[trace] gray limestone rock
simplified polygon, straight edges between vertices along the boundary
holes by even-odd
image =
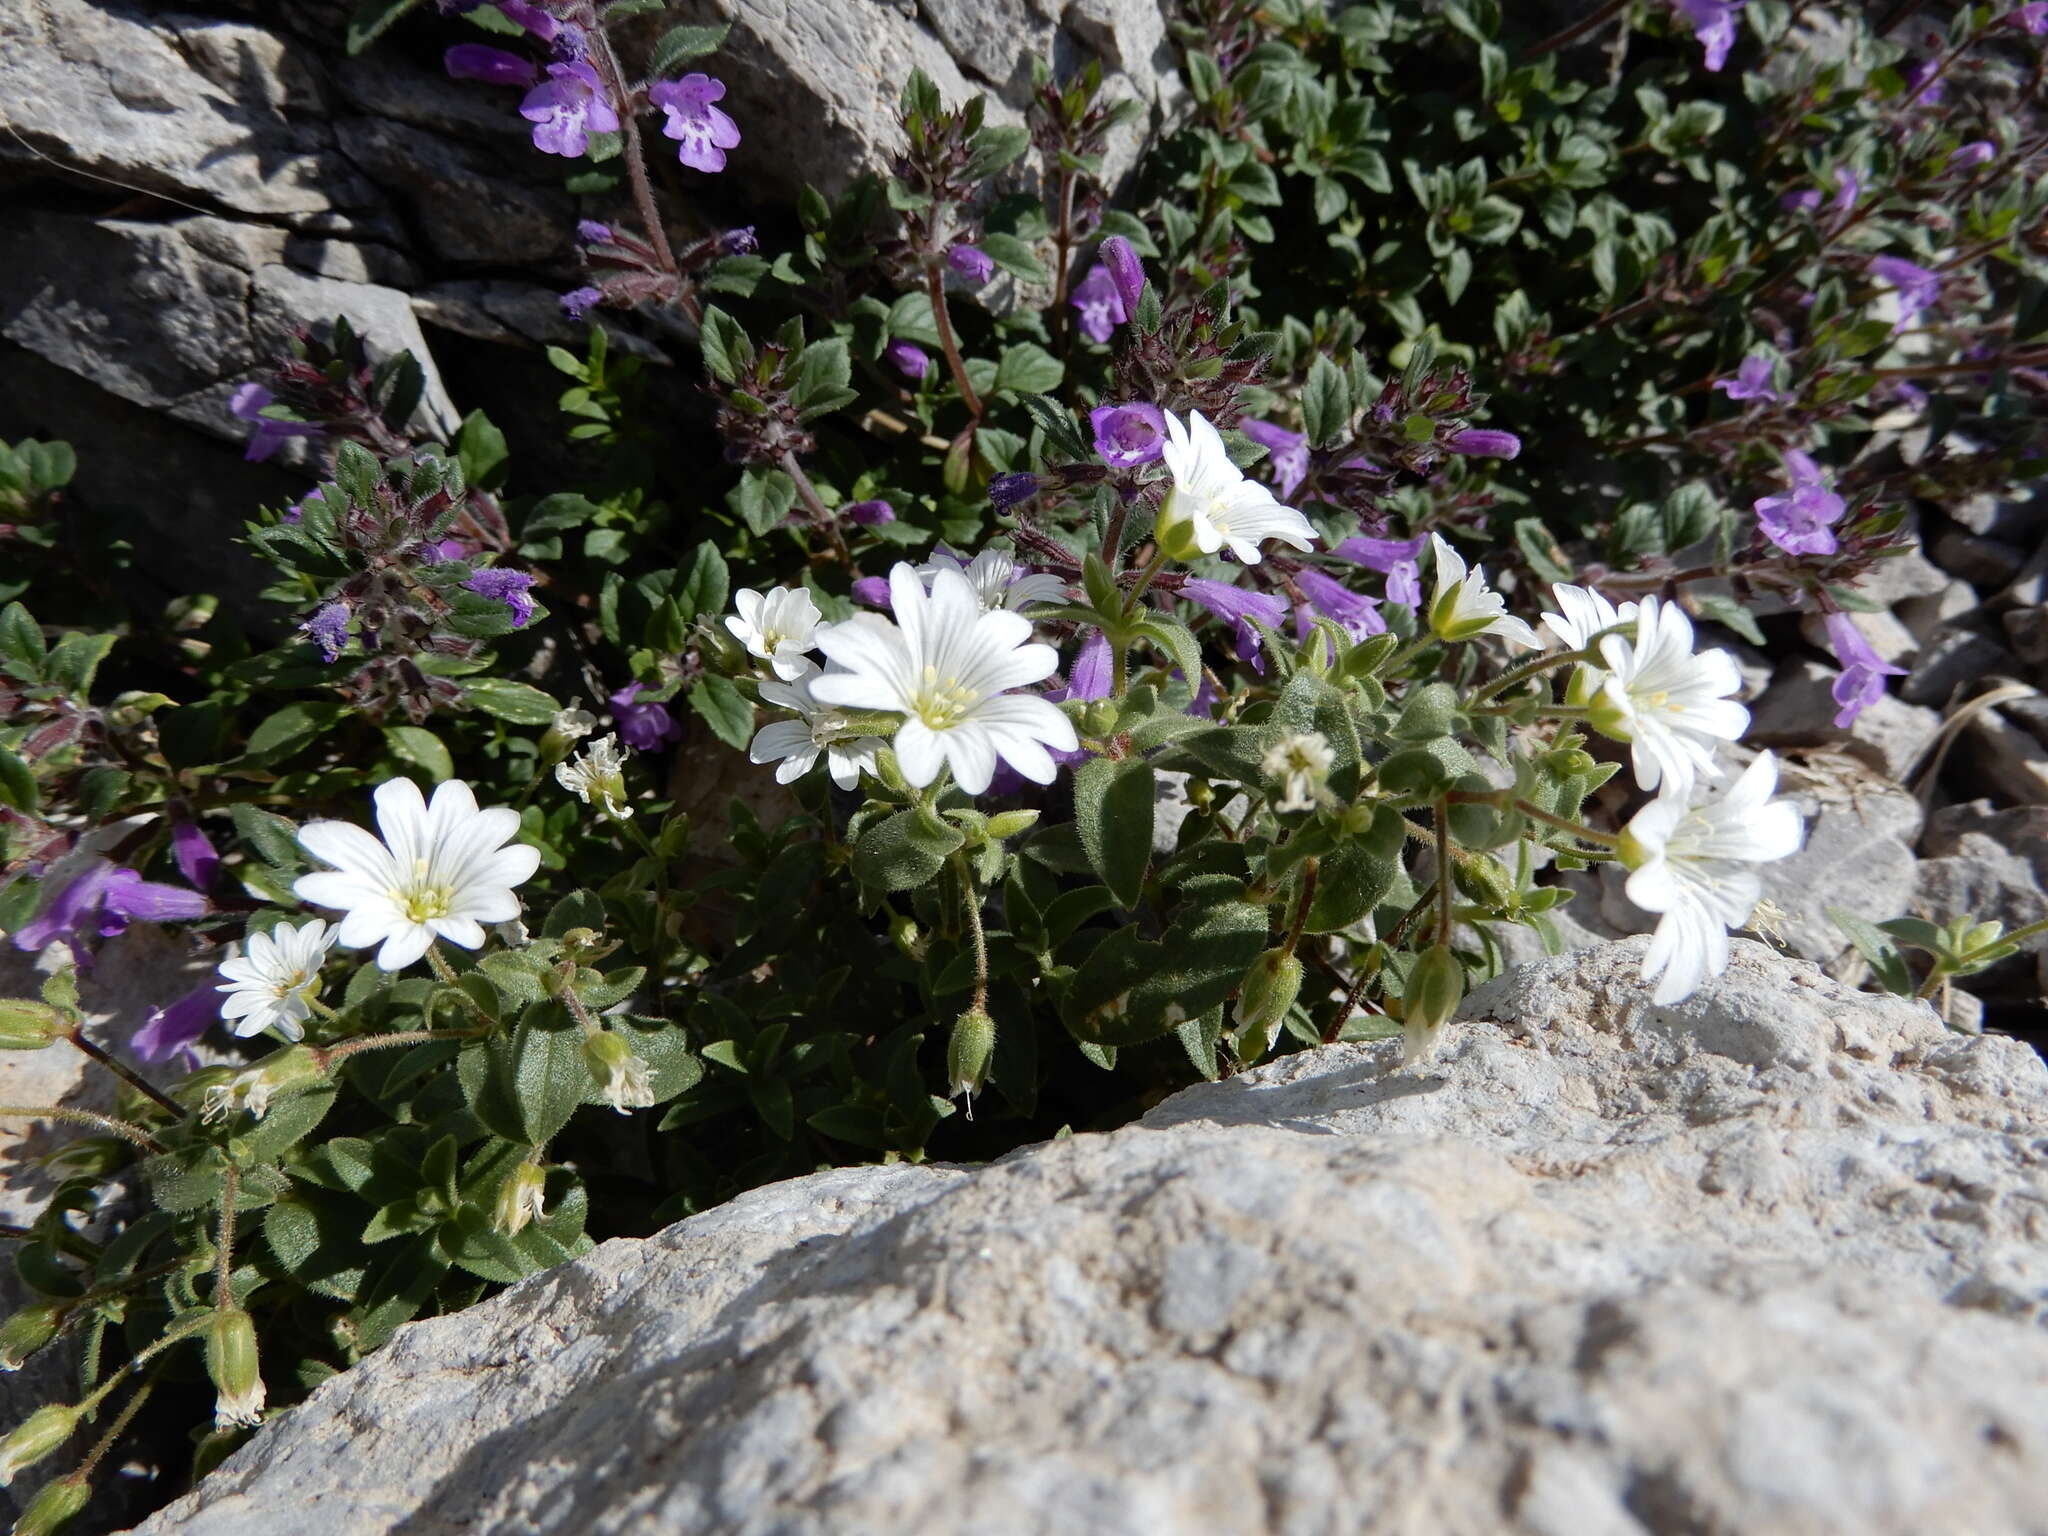
[[[2048,805],[2048,746],[1994,708],[1974,715],[1965,728],[1960,750],[1949,758],[1951,771],[1974,785],[2021,805]]]
[[[1675,1008],[1645,1004],[1639,939],[1525,967],[1475,992],[1427,1071],[1396,1072],[1396,1044],[1330,1046],[1174,1096],[1135,1127],[1036,1146],[985,1168],[891,1167],[831,1171],[759,1190],[643,1241],[617,1241],[466,1313],[407,1326],[386,1350],[279,1418],[195,1491],[139,1528],[147,1536],[916,1531],[1145,1533],[1328,1532],[2015,1532],[2035,1529],[2048,1494],[2048,1257],[2040,1222],[2048,1185],[2037,1151],[2048,1070],[2017,1041],[1949,1034],[1924,1004],[1858,994],[1743,942],[1727,975]]]
[[[1939,713],[1890,693],[1863,710],[1850,729],[1832,723],[1839,708],[1829,692],[1840,672],[1803,656],[1781,664],[1770,687],[1753,707],[1751,725],[1743,740],[1753,746],[1780,748],[1827,747],[1856,756],[1895,780],[1905,780],[1934,740],[1942,725]]]
[[[2017,669],[2017,661],[2008,651],[1973,631],[1959,628],[1942,628],[1930,638],[1899,685],[1899,697],[1911,704],[1940,708],[1945,706],[1958,688],[1976,683],[1993,674],[2010,674]]]

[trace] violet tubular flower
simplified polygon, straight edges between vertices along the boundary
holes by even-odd
[[[736,122],[715,104],[727,93],[723,81],[694,71],[678,80],[658,83],[648,90],[648,101],[665,114],[664,136],[679,142],[678,158],[682,164],[706,173],[723,172],[727,163],[726,151],[738,146],[742,138]]]
[[[1521,441],[1516,434],[1496,429],[1473,428],[1460,431],[1446,440],[1445,447],[1452,453],[1465,456],[1489,457],[1512,460],[1518,456],[1521,449]]]
[[[1099,270],[1106,270],[1120,302],[1124,320],[1135,319],[1147,282],[1142,263],[1134,249],[1126,239],[1120,236],[1110,236],[1102,241],[1098,251]]]
[[[444,53],[444,68],[450,79],[473,80],[493,85],[531,87],[539,79],[539,71],[532,61],[502,49],[482,44],[466,43],[452,46]]]
[[[666,707],[659,703],[640,704],[635,701],[643,686],[633,682],[609,696],[607,702],[618,736],[625,745],[637,751],[652,752],[681,737],[681,728]]]
[[[887,500],[871,499],[845,505],[839,509],[840,516],[858,525],[871,527],[887,525],[896,521],[894,510]]]
[[[1309,452],[1306,435],[1258,418],[1245,418],[1238,423],[1239,430],[1252,440],[1267,448],[1278,497],[1289,500],[1308,474]]]
[[[929,355],[916,345],[907,341],[899,340],[890,344],[885,350],[884,357],[901,373],[913,381],[922,381],[931,369],[932,361]]]
[[[284,442],[294,438],[323,435],[323,428],[314,423],[282,421],[263,415],[264,409],[272,404],[275,398],[268,388],[253,382],[247,382],[236,388],[230,398],[229,409],[234,416],[253,425],[255,429],[248,442],[244,460],[259,462],[269,459]]]
[[[1953,171],[1974,167],[1988,162],[1996,156],[1999,147],[1991,140],[1976,140],[1962,145],[1950,155],[1946,168]]]
[[[1161,457],[1166,440],[1165,416],[1159,407],[1146,401],[1127,404],[1098,406],[1090,411],[1090,421],[1094,434],[1094,447],[1105,463],[1114,468],[1131,468],[1155,461]]]
[[[143,879],[135,869],[115,867],[109,860],[94,858],[68,877],[31,920],[21,925],[12,936],[16,948],[34,953],[55,942],[64,941],[82,963],[91,938],[113,937],[124,931],[130,920],[160,922],[195,919],[210,910],[206,898],[196,892]]]
[[[588,134],[617,132],[621,124],[594,67],[583,61],[551,63],[547,68],[548,79],[532,89],[520,105],[520,114],[534,124],[531,140],[539,151],[576,159],[588,152]]]
[[[1732,377],[1715,380],[1712,387],[1726,393],[1731,400],[1745,401],[1754,400],[1770,404],[1781,403],[1787,398],[1773,385],[1773,363],[1765,353],[1753,353],[1745,357]]]
[[[1354,641],[1385,632],[1387,625],[1379,610],[1378,602],[1353,591],[1325,572],[1304,566],[1292,577],[1307,603],[1296,610],[1297,638],[1305,639],[1310,629],[1310,620],[1304,607],[1335,621]]]
[[[993,278],[995,267],[993,259],[977,246],[962,243],[951,246],[946,253],[947,264],[955,273],[978,285],[985,284]]]
[[[488,567],[475,571],[464,584],[467,589],[487,598],[503,603],[511,611],[514,628],[522,628],[534,617],[535,605],[527,593],[535,581],[531,574],[497,567]]]
[[[604,298],[603,292],[596,287],[587,285],[561,294],[559,301],[562,309],[569,318],[579,320],[586,318],[590,310],[598,306]]]
[[[1922,312],[1940,302],[1943,281],[1938,274],[1902,258],[1881,255],[1871,258],[1869,265],[1871,274],[1897,291],[1900,308],[1900,315],[1895,332],[1915,323]]]
[[[301,628],[320,647],[323,662],[330,664],[337,660],[350,639],[351,611],[346,602],[336,601],[322,605]]]
[[[999,510],[1005,510],[1035,496],[1041,487],[1037,476],[1028,472],[1018,471],[998,475],[989,482],[988,491],[990,502]]]
[[[1287,604],[1276,595],[1256,591],[1229,583],[1200,578],[1189,578],[1180,589],[1180,595],[1234,626],[1233,642],[1240,656],[1257,670],[1263,672],[1262,636],[1246,621],[1253,618],[1270,629],[1279,629],[1288,611]]]
[[[219,874],[221,863],[217,850],[196,822],[175,814],[172,822],[171,843],[173,857],[186,881],[196,890],[203,892],[212,889]]]
[[[1791,484],[1786,494],[1761,498],[1752,504],[1762,531],[1770,542],[1789,553],[1819,555],[1835,554],[1839,544],[1831,527],[1845,512],[1845,503],[1830,487],[1824,474],[1809,456],[1798,450],[1789,450],[1785,457]]]
[[[1844,670],[1831,687],[1831,695],[1840,708],[1832,723],[1839,729],[1849,729],[1863,710],[1881,701],[1886,695],[1885,677],[1904,675],[1905,670],[1882,659],[1847,612],[1827,613],[1823,621],[1830,645]]]
[[[162,1064],[182,1055],[188,1058],[185,1064],[189,1069],[199,1064],[191,1049],[220,1016],[220,998],[211,980],[172,1004],[153,1009],[142,1026],[130,1036],[130,1050],[145,1063]]]
[[[1736,17],[1747,0],[1675,0],[1675,8],[1685,16],[1702,48],[1704,68],[1710,72],[1717,72],[1723,68],[1736,37]]]
[[[1072,293],[1070,301],[1079,312],[1081,332],[1093,342],[1106,343],[1112,338],[1116,326],[1129,320],[1116,282],[1107,267],[1098,265],[1092,268]]]

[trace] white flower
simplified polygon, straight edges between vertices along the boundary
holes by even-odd
[[[1215,554],[1227,544],[1235,558],[1245,564],[1261,563],[1260,541],[1271,538],[1303,551],[1312,547],[1316,534],[1302,513],[1279,503],[1267,486],[1247,478],[1231,460],[1218,432],[1199,412],[1191,412],[1185,427],[1172,413],[1165,413],[1167,436],[1162,455],[1174,482],[1159,512],[1155,535],[1165,552],[1176,560]]]
[[[843,712],[823,704],[814,696],[810,683],[820,674],[814,667],[789,682],[763,681],[759,689],[764,702],[797,711],[799,719],[770,722],[757,733],[749,749],[750,762],[761,763],[777,761],[776,782],[788,784],[810,772],[823,752],[834,783],[844,790],[854,788],[862,772],[877,772],[877,754],[886,744],[877,737],[856,734]],[[874,616],[865,616],[866,623],[885,623]]]
[[[1470,640],[1491,633],[1522,647],[1537,648],[1541,644],[1534,630],[1524,621],[1506,614],[1504,598],[1487,587],[1483,568],[1469,568],[1465,559],[1439,535],[1430,535],[1435,559],[1435,585],[1428,613],[1429,625],[1438,638],[1449,642]]]
[[[1283,797],[1272,805],[1277,813],[1313,811],[1326,793],[1327,778],[1334,761],[1334,754],[1326,738],[1319,731],[1283,736],[1265,754],[1261,762],[1262,773],[1282,784]]]
[[[1721,742],[1738,740],[1749,725],[1749,710],[1728,696],[1739,690],[1742,678],[1731,656],[1719,649],[1693,654],[1694,634],[1690,619],[1681,609],[1654,596],[1645,598],[1635,614],[1635,635],[1609,635],[1598,644],[1605,674],[1591,700],[1590,724],[1607,736],[1631,744],[1636,781],[1648,792],[1668,782],[1674,794],[1685,795],[1698,778],[1716,779],[1722,775],[1714,756]]]
[[[776,675],[787,680],[800,674],[809,663],[806,653],[812,650],[821,615],[809,592],[800,588],[775,588],[765,595],[752,589],[740,589],[733,599],[738,614],[725,618],[725,625],[754,657],[768,662]]]
[[[496,1201],[493,1220],[497,1230],[507,1237],[517,1236],[531,1222],[545,1219],[545,1175],[542,1169],[530,1162],[521,1162],[501,1185]]]
[[[600,1099],[622,1116],[632,1109],[650,1107],[654,1102],[650,1064],[632,1050],[620,1036],[606,1031],[600,1031],[585,1037],[584,1048],[586,1067],[598,1084]]]
[[[962,570],[974,588],[984,610],[1006,608],[1018,612],[1034,604],[1063,601],[1067,594],[1067,582],[1051,573],[1023,571],[1009,551],[990,546],[963,565],[950,551],[940,551],[940,558],[916,568],[928,591],[935,575],[942,570]]]
[[[1731,957],[1727,930],[1744,925],[1761,896],[1761,880],[1751,865],[1787,857],[1801,845],[1801,820],[1792,803],[1771,800],[1777,778],[1776,760],[1765,751],[1716,799],[1694,803],[1668,790],[1635,815],[1624,831],[1617,851],[1631,872],[1625,886],[1628,897],[1644,910],[1662,915],[1641,966],[1644,981],[1658,979],[1653,1001],[1666,1005],[1688,996],[1706,977],[1724,972]]]
[[[1618,608],[1597,590],[1568,584],[1554,584],[1551,590],[1562,613],[1545,612],[1541,619],[1568,651],[1586,649],[1602,631],[1619,625],[1635,615],[1639,605],[1633,602],[1624,603]]]
[[[1042,697],[1005,692],[1045,679],[1059,667],[1056,648],[1032,641],[1030,621],[1008,610],[984,611],[965,575],[942,570],[933,576],[929,594],[912,566],[899,562],[889,577],[895,626],[871,617],[822,628],[818,647],[845,671],[825,673],[809,681],[812,695],[821,703],[856,710],[886,711],[906,717],[892,740],[899,768],[911,786],[926,787],[949,765],[960,788],[973,795],[987,790],[998,756],[1034,783],[1051,783],[1057,768],[1047,749],[1078,750],[1076,731],[1058,707]]]
[[[323,920],[315,919],[301,925],[280,922],[267,932],[250,934],[244,956],[223,961],[217,971],[229,981],[215,990],[228,994],[221,1007],[222,1016],[236,1036],[251,1037],[272,1029],[288,1041],[297,1042],[304,1037],[304,1023],[320,990],[320,971],[338,936]]]
[[[633,810],[626,802],[626,791],[623,774],[624,762],[617,736],[609,733],[594,741],[573,760],[559,764],[556,769],[557,781],[586,804],[598,806],[607,816],[620,820],[631,818]]]
[[[412,780],[397,777],[373,792],[382,842],[360,827],[337,821],[310,822],[298,835],[303,847],[336,868],[300,877],[293,890],[308,903],[344,911],[338,942],[353,949],[382,944],[375,961],[382,970],[397,971],[419,959],[438,937],[472,950],[484,944],[484,924],[517,919],[521,906],[512,889],[533,876],[541,857],[536,847],[509,843],[519,830],[519,814],[506,806],[479,810],[468,784],[453,779],[438,785],[429,806]]]

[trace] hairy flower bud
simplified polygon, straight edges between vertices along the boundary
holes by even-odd
[[[1514,434],[1503,430],[1487,429],[1466,429],[1453,435],[1444,445],[1452,452],[1459,455],[1514,459],[1519,455],[1522,441]]]
[[[240,1426],[253,1427],[261,1422],[267,1392],[261,1376],[257,1338],[253,1321],[244,1309],[234,1306],[218,1306],[208,1328],[206,1344],[206,1367],[217,1392],[214,1424],[217,1430]]]
[[[1453,865],[1454,880],[1460,891],[1480,905],[1497,910],[1510,908],[1514,904],[1516,885],[1513,875],[1500,860],[1489,854],[1480,853],[1457,859]]]
[[[988,492],[991,503],[999,510],[1005,510],[1035,495],[1041,486],[1037,475],[1020,471],[997,475],[989,483]]]
[[[545,1172],[533,1162],[523,1162],[517,1166],[500,1187],[496,1201],[493,1220],[497,1231],[508,1237],[516,1236],[532,1221],[544,1219]]]
[[[1303,965],[1297,956],[1277,946],[1262,953],[1245,973],[1232,1017],[1239,1029],[1239,1052],[1245,1061],[1254,1061],[1264,1054],[1278,1035],[1279,1026],[1298,996],[1303,978]]]
[[[47,1004],[26,999],[0,999],[0,1050],[39,1050],[68,1034],[70,1025],[64,1015]]]
[[[1140,258],[1127,240],[1120,236],[1110,236],[1103,241],[1098,252],[1098,259],[1107,270],[1123,307],[1125,319],[1135,318],[1147,281]]]
[[[951,1095],[966,1097],[970,1119],[973,1098],[986,1082],[995,1041],[996,1027],[991,1017],[982,1009],[971,1009],[956,1020],[948,1042],[948,1075]]]
[[[15,1371],[32,1355],[53,1339],[62,1323],[64,1312],[60,1304],[52,1302],[29,1304],[0,1323],[0,1370]]]
[[[586,1067],[599,1085],[602,1099],[622,1116],[633,1109],[648,1107],[654,1103],[650,1064],[633,1052],[627,1042],[617,1034],[601,1031],[586,1037],[583,1048]]]
[[[14,1536],[53,1536],[71,1521],[91,1499],[92,1487],[86,1479],[75,1474],[46,1483],[30,1501],[12,1528]]]
[[[1463,1000],[1464,976],[1462,965],[1448,947],[1439,943],[1417,957],[1403,992],[1403,1049],[1401,1067],[1427,1062],[1434,1052],[1443,1027]]]
[[[0,1443],[0,1485],[8,1484],[20,1472],[58,1449],[71,1437],[80,1415],[79,1407],[67,1404],[50,1404],[32,1413]]]

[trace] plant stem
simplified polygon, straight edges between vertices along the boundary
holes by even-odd
[[[977,420],[984,414],[984,407],[969,381],[949,317],[941,272],[937,266],[927,268],[927,289],[943,351],[955,384],[971,416]]]
[[[1514,809],[1533,819],[1573,835],[1585,841],[1607,848],[1616,847],[1620,840],[1617,835],[1598,831],[1590,827],[1562,818],[1524,799],[1517,798],[1512,801]]]
[[[77,1049],[139,1091],[180,1120],[186,1118],[187,1111],[145,1079],[85,1037],[82,1029],[74,1027],[66,1037]]]
[[[83,1485],[89,1478],[91,1473],[125,1431],[153,1390],[156,1382],[155,1373],[140,1385],[69,1478]]]
[[[46,1118],[85,1125],[117,1135],[152,1154],[161,1154],[167,1149],[144,1129],[131,1123],[90,1111],[60,1106],[14,1105],[0,1105],[0,1117]]]
[[[1057,256],[1053,302],[1053,340],[1055,353],[1064,356],[1067,337],[1068,273],[1072,243],[1072,219],[1075,184],[1074,174],[1063,167],[1060,174],[1060,213],[1055,237]]]
[[[477,1038],[490,1032],[488,1025],[470,1028],[449,1030],[421,1029],[360,1038],[319,1050],[316,1054],[324,1070],[339,1061],[371,1050],[443,1040],[457,1040]]]
[[[1283,953],[1293,955],[1300,940],[1316,893],[1319,873],[1319,862],[1314,856],[1303,860],[1300,895],[1289,931],[1283,945]]]
[[[1625,9],[1630,0],[1608,0],[1608,2],[1589,15],[1542,40],[1522,52],[1522,59],[1536,59],[1566,46],[1582,36],[1604,25]]]
[[[988,965],[986,942],[981,916],[979,895],[970,868],[964,855],[957,852],[952,856],[961,885],[968,926],[975,957],[975,983],[971,1011],[985,1012],[987,999]]]
[[[636,112],[626,89],[622,70],[607,34],[601,26],[594,29],[599,45],[595,52],[597,63],[603,71],[620,118],[624,136],[623,152],[636,206],[658,261],[664,270],[680,279],[679,269],[664,229],[648,175]]]
[[[1448,947],[1453,924],[1453,882],[1451,878],[1451,852],[1447,802],[1440,798],[1435,806],[1434,823],[1437,871],[1438,919],[1437,944]]]
[[[1483,704],[1505,690],[1545,671],[1577,662],[1593,660],[1594,654],[1592,646],[1583,649],[1558,653],[1546,653],[1508,669],[1476,692],[1469,703],[1474,706]]]
[[[1167,559],[1165,550],[1155,544],[1153,556],[1141,570],[1130,591],[1124,599],[1123,612],[1127,617],[1136,611],[1144,592],[1163,567]]]
[[[812,523],[827,534],[841,563],[851,567],[853,562],[835,516],[824,504],[814,485],[791,450],[785,450],[781,457],[781,466],[791,477]]]
[[[239,1169],[230,1161],[225,1167],[221,1197],[219,1231],[216,1245],[215,1268],[216,1289],[213,1300],[216,1310],[232,1305],[232,1269],[237,1200],[239,1185]]]
[[[459,986],[459,979],[445,957],[440,952],[437,944],[430,944],[426,951],[426,956],[437,978],[445,984],[451,986]]]

